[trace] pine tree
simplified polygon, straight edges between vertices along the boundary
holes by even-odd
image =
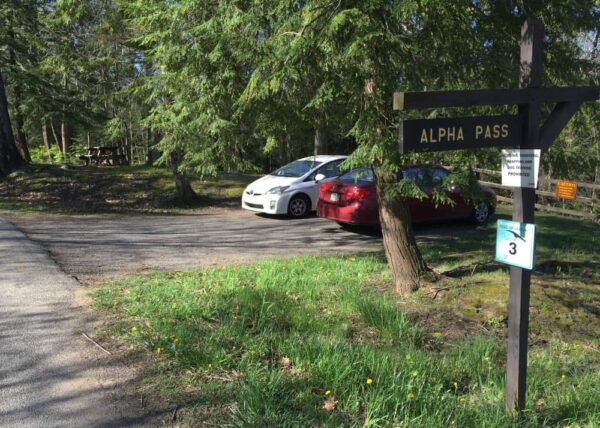
[[[17,168],[22,164],[23,160],[15,144],[9,114],[5,91],[4,82],[0,71],[0,176],[5,176]]]

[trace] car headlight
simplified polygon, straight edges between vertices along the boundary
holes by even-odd
[[[277,186],[279,187],[275,187],[267,191],[265,194],[280,194],[284,192],[290,187],[288,186]]]

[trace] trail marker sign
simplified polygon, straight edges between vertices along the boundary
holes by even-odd
[[[583,102],[599,99],[599,87],[542,88],[542,72],[544,31],[540,19],[528,19],[523,25],[521,31],[519,74],[519,89],[509,89],[420,92],[395,92],[393,99],[394,110],[505,105],[518,105],[517,119],[511,119],[512,127],[507,121],[509,133],[503,137],[503,129],[498,117],[490,117],[446,119],[436,119],[432,121],[399,121],[399,153],[465,149],[496,146],[513,146],[521,150],[539,150],[539,159],[547,150]],[[532,270],[514,265],[510,267],[510,279],[508,313],[508,335],[506,385],[506,408],[512,413],[520,412],[525,406],[530,284]],[[520,223],[534,225],[535,185],[525,187],[522,179],[514,189],[512,221]],[[467,139],[467,127],[487,124],[493,127],[480,140],[481,134],[475,131],[474,137]],[[541,124],[541,108],[543,103],[555,103],[545,122]],[[500,138],[494,138],[493,125],[500,125],[499,132]],[[463,126],[463,139],[458,138],[459,126]]]
[[[501,160],[502,172],[502,185],[516,187],[537,188],[538,177],[541,153],[540,149],[524,149],[520,150],[502,150]]]
[[[498,220],[497,225],[496,256],[496,261],[525,269],[532,270],[534,265],[535,231],[535,224],[522,223],[506,220]]]

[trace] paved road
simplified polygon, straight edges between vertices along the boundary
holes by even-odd
[[[367,251],[382,248],[380,235],[374,234],[359,234],[343,230],[335,223],[315,217],[296,220],[260,216],[250,212],[230,210],[223,213],[191,216],[70,217],[26,217],[11,219],[33,240],[38,242],[48,249],[57,263],[68,273],[85,282],[101,278],[136,272],[179,269],[202,265],[220,265],[233,262],[246,262],[262,258],[276,257],[312,252],[330,252]]]
[[[127,400],[122,401],[125,382],[135,376],[124,367],[107,359],[105,354],[82,336],[82,332],[88,332],[92,321],[85,309],[78,305],[76,295],[79,284],[60,270],[43,248],[29,240],[9,223],[0,218],[0,426],[4,428],[15,427],[100,427],[147,426],[155,424],[156,420],[139,416],[141,411],[127,406]]]

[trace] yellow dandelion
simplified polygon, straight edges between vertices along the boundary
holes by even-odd
[[[162,351],[160,347],[157,347],[156,349],[156,353],[159,353],[160,355],[161,351]]]
[[[369,378],[366,379],[366,384],[369,385],[373,384],[373,379]]]
[[[561,375],[561,380],[562,380],[566,379],[566,375],[564,374]]]
[[[412,400],[416,397],[415,396],[412,392],[407,395],[408,400]]]
[[[172,303],[172,308],[176,308],[177,307],[177,303],[175,302]]]
[[[133,326],[131,329],[131,332],[135,332],[138,331],[138,327],[137,326]]]
[[[326,390],[325,393],[326,397],[327,396],[331,394],[331,390]]]
[[[459,397],[459,401],[461,402],[465,402],[466,400],[466,396],[463,395]]]

